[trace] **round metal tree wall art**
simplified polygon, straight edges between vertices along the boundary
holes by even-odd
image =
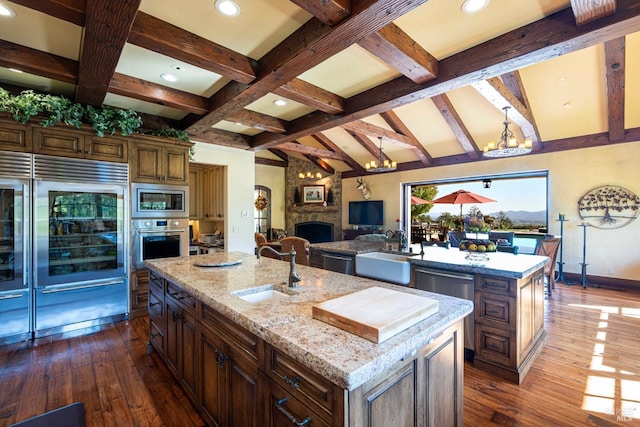
[[[622,187],[608,185],[593,189],[580,198],[578,202],[578,207],[581,218],[593,226],[604,229],[613,229],[622,227],[636,219],[640,211],[640,197],[629,190]]]

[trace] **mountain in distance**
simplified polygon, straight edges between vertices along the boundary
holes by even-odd
[[[538,224],[543,225],[546,223],[546,219],[547,211],[544,210],[540,211],[513,211],[504,211],[505,216],[511,220],[514,225],[523,224]],[[494,212],[489,214],[491,216],[495,218],[498,216],[499,212]]]

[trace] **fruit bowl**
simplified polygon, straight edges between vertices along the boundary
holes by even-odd
[[[478,267],[479,266],[484,266],[489,260],[489,256],[487,253],[477,252],[469,252],[465,257],[465,258],[470,265]]]
[[[463,251],[476,252],[496,252],[497,248],[495,243],[489,240],[479,239],[474,240],[462,240],[459,245],[459,250]]]

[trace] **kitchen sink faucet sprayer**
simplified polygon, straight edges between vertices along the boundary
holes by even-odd
[[[275,254],[281,258],[285,256],[290,256],[290,270],[288,280],[288,287],[296,288],[299,281],[301,281],[301,276],[297,273],[295,260],[296,256],[295,248],[292,247],[290,253],[282,253],[278,252],[270,246],[262,246],[258,249],[257,256],[260,260],[262,251],[266,249]]]

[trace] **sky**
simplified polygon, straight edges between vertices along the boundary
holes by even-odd
[[[438,194],[433,198],[438,198],[458,190],[463,189],[496,200],[496,202],[479,204],[475,205],[485,214],[494,213],[501,211],[539,211],[547,209],[546,177],[537,177],[535,178],[520,178],[516,179],[492,180],[491,188],[485,189],[481,181],[467,182],[438,185]],[[435,204],[428,214],[432,217],[436,217],[445,211],[459,216],[460,210],[460,205],[440,204]],[[463,214],[467,214],[472,205],[464,205],[463,206]]]

